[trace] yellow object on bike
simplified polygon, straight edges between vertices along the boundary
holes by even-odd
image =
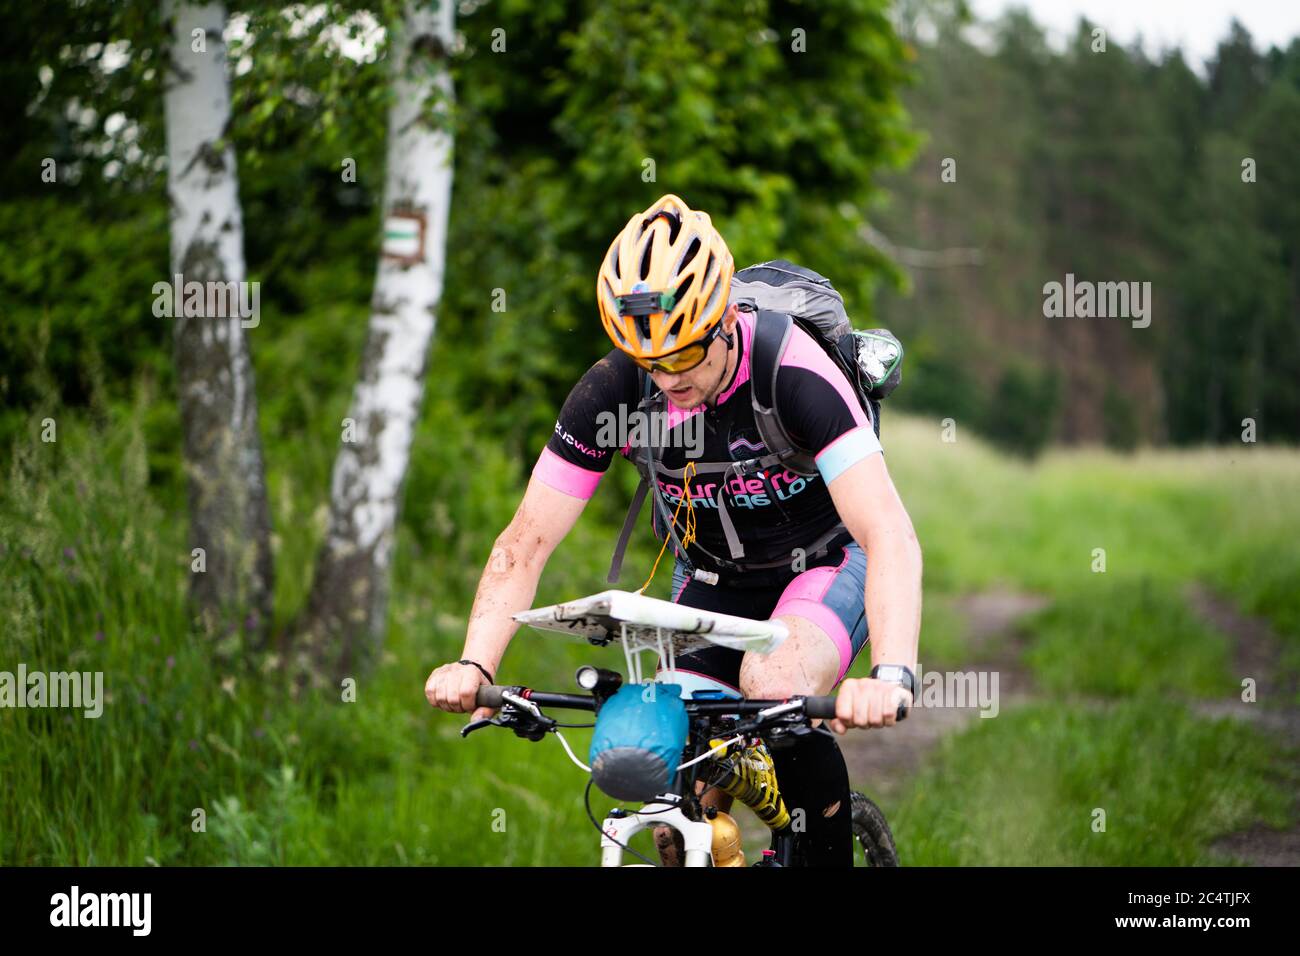
[[[790,817],[779,792],[774,764],[766,746],[760,742],[741,749],[735,749],[712,761],[711,783],[752,809],[765,825],[774,830],[781,830],[789,824]],[[719,747],[725,742],[720,739],[710,740],[710,747]]]
[[[711,851],[714,867],[744,867],[745,857],[742,848],[742,837],[740,829],[735,819],[725,812],[719,810],[716,816],[710,819],[713,832]]]

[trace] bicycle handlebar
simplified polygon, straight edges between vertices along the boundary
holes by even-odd
[[[777,700],[738,700],[725,698],[714,700],[694,700],[687,702],[690,710],[700,714],[754,713],[784,702]],[[586,710],[595,710],[595,699],[588,696],[534,692],[530,690],[525,693],[526,698],[537,705]],[[809,696],[803,699],[804,714],[810,718],[834,719],[836,715],[836,696]],[[513,688],[497,685],[481,685],[476,692],[476,706],[483,707],[500,708],[505,702],[503,693]],[[900,721],[907,716],[908,708],[900,704],[895,718]]]

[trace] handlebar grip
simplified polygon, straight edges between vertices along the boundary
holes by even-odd
[[[811,718],[835,719],[836,713],[836,696],[825,696],[807,697],[804,701],[804,707],[806,715]],[[904,720],[908,716],[909,708],[905,703],[900,703],[896,712],[896,721]]]
[[[836,714],[836,696],[812,696],[804,699],[804,709],[807,716],[813,718],[834,719]]]
[[[500,708],[503,703],[502,693],[507,688],[497,685],[482,685],[477,688],[476,697],[476,706],[483,707]]]

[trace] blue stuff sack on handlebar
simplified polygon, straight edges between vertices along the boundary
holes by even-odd
[[[678,684],[626,684],[605,701],[598,712],[589,756],[593,781],[604,793],[618,800],[647,801],[671,788],[687,737],[689,721]]]

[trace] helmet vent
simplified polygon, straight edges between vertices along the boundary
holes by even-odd
[[[676,301],[680,302],[684,300],[696,276],[692,273],[686,277],[684,281],[678,286],[675,295]]]
[[[682,225],[682,221],[681,217],[674,213],[663,213],[669,222],[670,228],[669,239],[669,243],[675,243],[679,234]]]
[[[701,313],[706,314],[711,313],[719,307],[719,300],[725,301],[729,291],[721,281],[717,281],[710,293],[707,302],[701,306]]]
[[[642,223],[643,233],[649,230],[660,217],[668,221],[670,231],[668,239],[669,244],[675,243],[680,232],[682,224],[682,218],[674,211],[667,209],[661,209],[654,215]]]
[[[701,247],[701,242],[697,236],[691,242],[685,251],[678,268],[685,268],[695,257],[698,253]]]

